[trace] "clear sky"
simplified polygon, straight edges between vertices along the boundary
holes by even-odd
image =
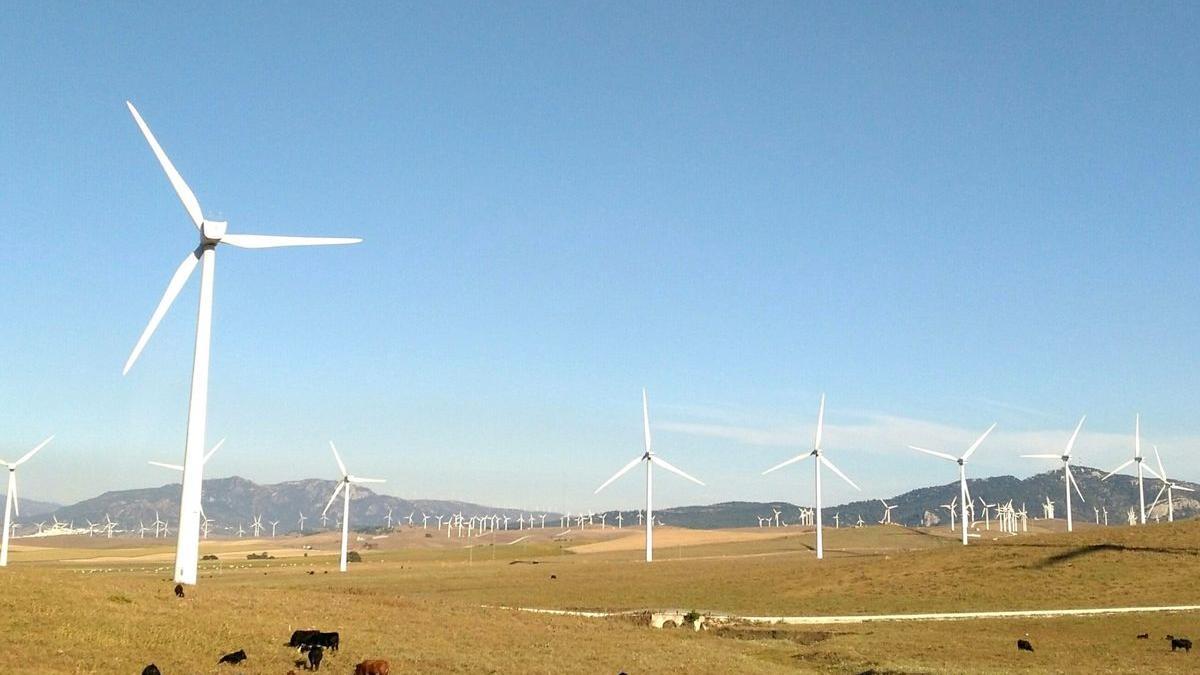
[[[144,462],[182,457],[198,283],[193,279],[128,377],[120,370],[174,269],[197,236],[123,103],[133,100],[209,214],[238,232],[364,236],[358,247],[218,253],[209,439],[229,438],[208,472],[266,481],[335,476],[326,441],[335,438],[353,472],[389,479],[383,491],[405,497],[457,498],[518,507],[579,510],[641,504],[640,475],[592,498],[592,490],[640,450],[640,387],[648,387],[657,450],[710,485],[703,489],[664,475],[655,488],[663,505],[739,499],[809,499],[810,467],[757,475],[809,443],[819,395],[828,392],[829,456],[875,497],[953,478],[953,467],[904,449],[908,442],[959,450],[992,421],[1001,424],[971,472],[1028,474],[1048,467],[1014,455],[1059,448],[1081,413],[1090,414],[1078,447],[1079,462],[1114,467],[1128,452],[1135,411],[1173,474],[1200,479],[1200,390],[1196,389],[1200,242],[1200,11],[1194,3],[451,3],[289,6],[217,2],[179,10],[148,6],[33,3],[7,6],[0,24],[0,320],[0,457],[10,459],[52,432],[59,438],[22,471],[23,495],[64,501],[176,480]],[[830,481],[830,501],[851,498],[849,489]]]

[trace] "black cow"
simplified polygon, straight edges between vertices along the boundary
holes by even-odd
[[[323,655],[323,648],[319,646],[312,646],[308,651],[309,670],[319,670]]]
[[[174,588],[174,592],[177,598],[181,598],[185,597],[184,589],[182,584],[177,584]]]
[[[335,651],[339,651],[340,641],[339,632],[319,632],[308,641],[309,647],[321,647]]]
[[[144,668],[141,675],[162,675],[161,672],[155,664],[150,664]]]
[[[246,653],[241,648],[236,652],[230,653],[223,656],[219,659],[218,664],[222,664],[226,663],[236,665],[247,659]]]
[[[1144,633],[1136,636],[1136,638],[1140,640],[1143,639],[1149,639],[1149,635],[1148,633]]]
[[[1189,653],[1192,646],[1192,643],[1190,639],[1168,635],[1165,639],[1170,640],[1172,652],[1181,649]]]
[[[312,630],[298,630],[294,631],[287,645],[294,648],[298,648],[307,643],[313,638],[321,632],[314,629]]]
[[[1017,646],[1018,650],[1022,651],[1026,651],[1033,652],[1034,649],[1030,641],[1022,638],[1017,640]]]

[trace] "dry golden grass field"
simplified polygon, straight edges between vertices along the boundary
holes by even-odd
[[[1200,521],[1134,528],[1091,528],[1071,534],[1051,532],[993,539],[989,532],[964,549],[943,530],[924,532],[894,527],[826,530],[827,559],[818,563],[811,552],[813,535],[796,529],[705,532],[663,528],[651,566],[626,539],[641,533],[591,530],[552,540],[553,531],[511,532],[464,541],[410,530],[377,539],[345,576],[337,572],[334,535],[203,542],[202,551],[220,558],[203,564],[200,583],[182,601],[172,595],[170,541],[73,537],[15,540],[9,568],[0,570],[0,673],[138,673],[152,661],[167,675],[202,673],[286,673],[300,655],[283,645],[293,629],[313,627],[341,632],[342,650],[327,656],[322,672],[349,673],[363,657],[390,660],[393,673],[858,673],[864,671],[918,673],[1106,672],[1151,673],[1200,671],[1200,654],[1172,653],[1163,637],[1167,632],[1200,639],[1200,612],[1078,617],[845,624],[829,626],[732,626],[702,631],[650,628],[643,613],[601,619],[529,613],[499,607],[611,611],[676,609],[748,616],[791,616],[1200,604]],[[220,654],[244,648],[250,659],[238,667],[215,665]],[[1028,633],[1037,651],[1018,654],[1014,641]],[[274,551],[275,560],[247,562],[249,551]]]

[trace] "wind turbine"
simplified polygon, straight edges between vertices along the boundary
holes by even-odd
[[[277,519],[273,521],[269,521],[271,525],[272,534],[271,535],[272,538],[275,538],[276,534],[276,528],[279,522]]]
[[[9,472],[5,505],[3,532],[0,536],[0,568],[7,565],[9,541],[12,530],[11,525],[11,517],[14,510],[19,517],[19,506],[17,498],[16,477],[16,471],[19,466],[26,462],[55,438],[52,435],[14,462],[7,462],[0,459],[0,464],[4,464]]]
[[[957,463],[959,467],[960,489],[961,504],[963,505],[962,514],[962,544],[967,546],[968,540],[967,530],[969,526],[967,506],[972,502],[967,486],[965,472],[965,466],[968,459],[980,446],[985,439],[995,428],[997,424],[993,423],[966,451],[963,455],[957,458],[946,453],[910,445],[909,448]]]
[[[1086,414],[1080,419],[1061,456],[1049,454],[1040,454],[1020,455],[1026,458],[1049,459],[1061,459],[1063,468],[1066,498],[1065,504],[1066,510],[1067,531],[1072,533],[1073,529],[1071,494],[1072,485],[1081,501],[1085,500],[1071,472],[1069,463],[1072,450],[1081,429],[1086,419]]]
[[[879,501],[884,505],[884,512],[879,524],[892,524],[891,511],[896,508],[896,505],[888,505],[885,500],[880,499]]]
[[[1173,491],[1178,490],[1189,492],[1194,492],[1193,489],[1176,483],[1168,479],[1164,468],[1156,444],[1153,447],[1160,474],[1160,479],[1163,483],[1151,506],[1151,510],[1156,506],[1164,491],[1166,491],[1168,511],[1168,522],[1173,522]]]
[[[764,475],[791,464],[805,459],[811,456],[814,460],[815,484],[814,483],[815,497],[816,553],[818,560],[823,558],[822,496],[821,489],[821,466],[824,465],[855,489],[861,489],[824,456],[822,447],[823,425],[823,418],[825,406],[825,395],[821,394],[816,431],[812,450],[789,459],[763,472]]]
[[[330,508],[340,492],[344,492],[344,500],[342,520],[342,531],[340,565],[340,572],[347,572],[347,551],[349,528],[349,513],[352,485],[368,483],[384,483],[384,479],[361,478],[349,474],[332,441],[330,441],[330,446],[338,466],[341,476],[336,488],[322,513],[324,515]]]
[[[255,517],[252,522],[252,527],[254,534],[255,538],[259,537],[261,532],[264,528],[261,518],[262,518],[261,514]]]
[[[305,520],[308,519],[304,515],[302,511],[299,511],[299,517],[298,521],[299,525],[299,532],[303,535],[303,529]]]
[[[655,465],[667,470],[699,485],[704,486],[703,482],[691,476],[654,454],[652,450],[652,442],[648,417],[648,401],[646,391],[643,388],[643,413],[644,453],[631,461],[595,490],[593,494],[597,494],[607,486],[642,462],[646,464],[646,505],[645,558],[646,562],[653,562],[653,539],[652,470]]]
[[[216,248],[223,243],[239,248],[252,249],[297,246],[351,244],[361,242],[359,238],[334,238],[239,234],[227,233],[227,222],[205,218],[197,198],[172,163],[132,103],[127,101],[128,108],[199,234],[199,245],[187,254],[173,275],[164,294],[125,364],[123,373],[128,373],[169,308],[198,265],[202,267],[186,439],[174,579],[177,583],[196,584],[200,527],[200,506],[202,483],[202,456],[205,443]]]
[[[1139,495],[1140,523],[1144,525],[1146,521],[1146,513],[1143,468],[1163,481],[1163,476],[1159,476],[1148,466],[1143,467],[1143,458],[1141,453],[1140,432],[1140,414],[1135,414],[1135,423],[1134,456],[1100,479],[1105,480],[1133,463],[1137,464],[1137,478]]]
[[[388,508],[387,514],[385,518],[387,522],[388,529],[391,530],[392,528],[393,510],[390,505]]]

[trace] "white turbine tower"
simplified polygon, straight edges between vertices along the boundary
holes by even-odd
[[[1168,522],[1173,522],[1173,491],[1178,490],[1189,492],[1194,492],[1194,489],[1175,483],[1167,478],[1167,474],[1164,468],[1156,444],[1153,447],[1160,474],[1160,479],[1163,483],[1151,506],[1151,510],[1155,507],[1165,491],[1167,497],[1168,517]]]
[[[645,389],[643,389],[643,413],[644,453],[631,461],[594,491],[595,495],[623,475],[644,461],[646,465],[646,518],[645,545],[645,562],[653,562],[653,505],[652,470],[655,465],[674,473],[701,486],[705,484],[662,459],[653,453],[648,414],[648,401]]]
[[[1162,476],[1158,476],[1149,466],[1143,467],[1143,458],[1141,453],[1140,432],[1140,414],[1136,414],[1135,420],[1134,456],[1103,477],[1103,481],[1135,462],[1137,466],[1137,478],[1139,495],[1140,523],[1144,525],[1146,521],[1146,513],[1143,468],[1163,481]]]
[[[17,468],[31,458],[55,437],[51,436],[43,441],[16,461],[10,463],[0,459],[0,464],[4,464],[7,468],[9,473],[8,477],[3,526],[3,532],[0,536],[0,568],[7,565],[9,541],[12,530],[11,525],[11,518],[13,510],[19,517],[19,505],[17,500],[16,473]]]
[[[332,505],[340,492],[344,492],[344,501],[342,519],[342,531],[340,565],[340,572],[347,572],[347,551],[349,531],[349,513],[352,485],[367,483],[384,483],[383,479],[362,478],[349,474],[333,442],[329,442],[341,475],[336,488],[322,513],[324,515]]]
[[[816,554],[818,559],[823,559],[822,495],[821,490],[821,468],[823,464],[856,490],[861,489],[823,455],[823,449],[821,445],[823,433],[823,418],[826,396],[822,394],[819,407],[818,418],[813,447],[811,451],[798,455],[775,466],[763,472],[764,475],[791,464],[805,459],[811,456],[814,460],[815,483],[814,487],[815,495]]]
[[[205,443],[216,248],[221,243],[250,249],[297,246],[352,244],[362,240],[355,238],[330,238],[235,234],[226,232],[227,222],[206,219],[195,195],[171,162],[134,106],[127,101],[128,108],[167,176],[199,234],[199,245],[187,254],[173,275],[164,294],[124,366],[124,374],[130,370],[166,312],[199,264],[202,268],[188,418],[184,454],[180,512],[174,576],[176,582],[192,585],[196,583],[200,526],[200,511],[203,450]]]
[[[957,463],[959,467],[960,489],[960,502],[963,506],[962,513],[962,545],[968,545],[968,531],[969,525],[967,505],[971,503],[971,498],[967,486],[965,472],[965,466],[968,459],[980,446],[985,439],[995,428],[997,424],[993,423],[966,451],[961,457],[955,457],[946,453],[910,445],[909,448]]]
[[[1082,426],[1086,418],[1086,414],[1080,419],[1061,456],[1049,454],[1040,454],[1020,455],[1025,458],[1050,459],[1061,459],[1063,468],[1066,498],[1065,504],[1066,512],[1067,532],[1073,532],[1071,492],[1073,486],[1082,503],[1085,500],[1071,472],[1069,463],[1072,450]]]

